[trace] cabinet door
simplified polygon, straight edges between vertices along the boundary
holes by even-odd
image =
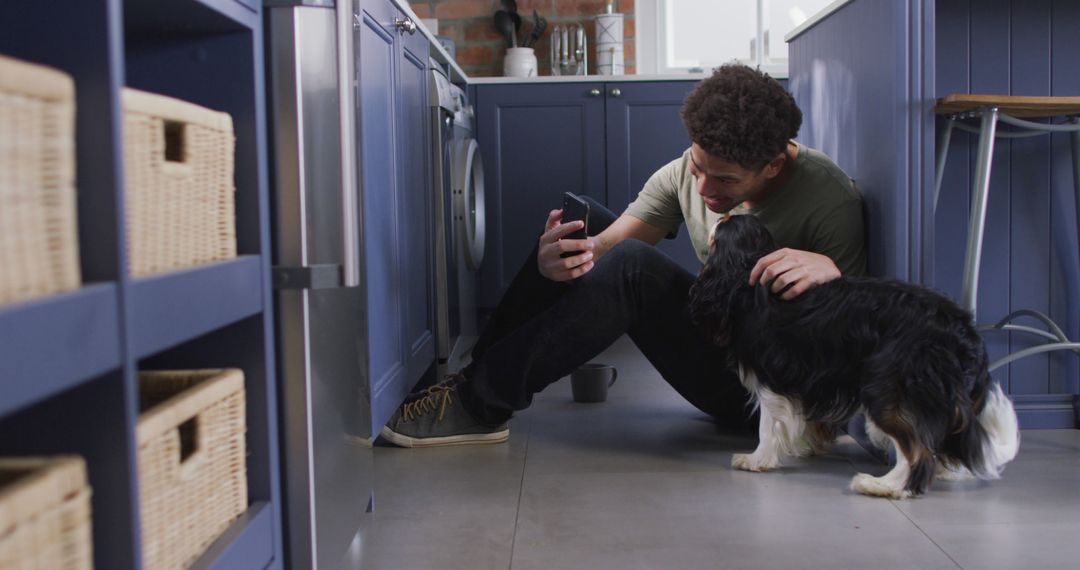
[[[408,383],[411,388],[436,358],[433,330],[434,315],[433,260],[433,219],[430,165],[430,138],[429,111],[427,105],[427,68],[426,63],[427,43],[421,34],[401,37],[408,43],[399,51],[398,68],[400,110],[397,115],[399,138],[399,155],[398,161],[400,186],[398,192],[401,206],[400,221],[404,286],[404,343]]]
[[[396,32],[391,25],[397,12],[388,0],[359,0],[361,21],[355,37],[360,126],[359,177],[361,185],[363,209],[363,239],[367,293],[369,369],[372,398],[372,429],[377,433],[407,391],[403,322],[403,279],[400,260],[402,248],[399,237],[398,173],[394,118],[398,110],[394,79],[397,62]]]
[[[547,212],[561,207],[562,192],[588,195],[603,203],[607,200],[604,158],[604,110],[603,85],[599,83],[574,83],[568,84],[477,85],[478,140],[484,157],[487,204],[487,247],[480,275],[480,308],[494,307],[542,233]]]
[[[691,144],[681,119],[680,112],[683,100],[696,85],[693,81],[674,82],[629,82],[609,83],[605,85],[606,111],[608,208],[620,214],[635,198],[651,175],[658,169],[681,155]],[[684,227],[681,227],[675,240],[663,239],[657,247],[696,275],[700,264]]]

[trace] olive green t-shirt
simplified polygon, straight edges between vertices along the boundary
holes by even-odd
[[[777,246],[816,252],[830,257],[844,275],[863,275],[867,272],[862,198],[853,181],[827,155],[797,143],[798,152],[790,178],[751,210],[741,205],[732,210],[732,214],[751,214],[759,218],[771,232]],[[708,232],[720,215],[709,210],[696,190],[696,180],[690,172],[690,150],[686,149],[682,156],[663,167],[650,177],[634,202],[629,205],[625,213],[667,231],[669,235],[675,235],[681,222],[685,224],[699,260],[704,262],[708,253]]]

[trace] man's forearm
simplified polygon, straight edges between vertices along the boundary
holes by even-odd
[[[593,238],[595,240],[593,249],[594,259],[598,259],[613,248],[620,242],[626,239],[636,239],[654,245],[665,235],[666,231],[627,214],[623,214],[605,230]]]

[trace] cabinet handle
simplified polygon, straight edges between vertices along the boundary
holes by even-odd
[[[364,278],[361,267],[361,219],[359,213],[357,175],[353,142],[356,138],[354,106],[356,95],[353,87],[355,78],[352,57],[354,53],[353,30],[359,29],[360,18],[352,13],[352,3],[342,1],[335,5],[337,39],[336,43],[338,103],[341,126],[339,134],[340,169],[341,183],[340,194],[343,256],[342,265],[342,286],[347,287],[358,287]]]
[[[601,93],[599,89],[595,88],[594,88],[589,91],[589,95],[592,97],[599,97]]]
[[[619,97],[623,94],[619,88],[616,88],[612,89],[611,94],[614,97]]]
[[[401,18],[395,17],[394,22],[395,27],[399,33],[407,33],[411,35],[415,34],[417,30],[417,26],[414,21],[408,18]]]

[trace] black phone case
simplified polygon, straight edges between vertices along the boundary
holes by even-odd
[[[578,220],[583,220],[585,224],[583,228],[566,235],[563,239],[585,239],[588,234],[588,226],[589,204],[575,195],[569,192],[564,192],[563,205],[562,223],[566,223]],[[563,252],[560,257],[568,257],[579,254],[580,250],[575,252]]]

